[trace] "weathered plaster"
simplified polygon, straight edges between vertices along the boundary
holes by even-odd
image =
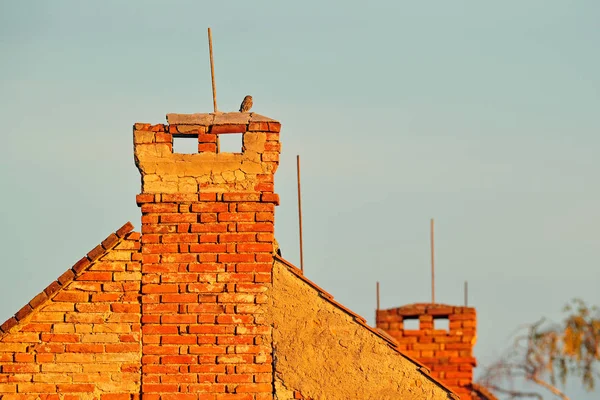
[[[267,314],[274,326],[273,335],[276,399],[281,400],[293,399],[294,389],[305,397],[316,400],[381,399],[417,399],[438,400],[451,398],[448,392],[417,370],[418,366],[405,359],[378,337],[353,320],[350,316],[319,295],[317,291],[296,277],[285,265],[275,260],[273,275],[273,291],[270,300],[270,310]]]
[[[264,151],[267,133],[263,132],[247,132],[243,134],[244,153],[215,153],[181,154],[173,153],[171,143],[153,143],[155,132],[134,131],[135,146],[135,159],[142,176],[143,191],[147,193],[197,193],[199,188],[205,188],[210,184],[210,191],[228,192],[233,191],[253,191],[256,184],[259,183],[258,174],[274,174],[274,164],[261,162],[261,155]]]

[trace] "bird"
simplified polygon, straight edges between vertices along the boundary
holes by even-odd
[[[240,112],[248,112],[251,108],[253,105],[253,100],[251,95],[247,95],[243,100],[240,106]]]
[[[274,251],[280,258],[282,255],[279,245],[278,241],[275,238],[273,243]]]

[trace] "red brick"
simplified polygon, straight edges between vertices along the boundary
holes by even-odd
[[[195,364],[197,361],[197,356],[187,355],[172,355],[170,356],[165,356],[161,358],[162,363],[169,364]]]
[[[121,238],[125,236],[126,234],[131,232],[134,228],[130,221],[125,224],[120,228],[116,231],[116,235]]]
[[[218,224],[191,224],[190,229],[192,233],[212,233],[227,232],[227,224],[220,224],[216,223]]]
[[[260,212],[256,214],[256,221],[258,222],[269,221],[273,222],[274,220],[274,213],[270,212]]]
[[[75,275],[72,269],[70,269],[66,271],[58,278],[58,282],[62,285],[64,286],[67,283],[73,280],[73,279]]]
[[[273,212],[274,214],[275,209],[275,205],[273,204],[259,203],[241,203],[237,204],[237,210],[241,212],[251,211],[260,212]]]
[[[199,193],[199,200],[202,201],[216,201],[217,194],[215,193]]]
[[[33,309],[32,308],[29,304],[27,304],[21,308],[15,315],[15,318],[19,321],[23,320],[23,319],[31,313]]]
[[[169,243],[198,243],[199,239],[199,235],[192,233],[182,233],[178,234],[168,234],[162,235],[162,242],[166,244]]]
[[[254,254],[218,254],[217,258],[219,263],[220,262],[229,263],[248,262],[252,262],[256,259],[255,258]]]
[[[267,192],[273,192],[274,190],[274,185],[273,183],[269,183],[259,182],[261,183],[256,184],[254,188],[256,191]]]
[[[85,302],[89,300],[89,294],[85,292],[77,291],[62,291],[57,293],[53,299],[54,301],[73,302]]]
[[[158,143],[172,143],[173,139],[171,134],[167,133],[156,133],[155,138],[155,142]]]
[[[205,152],[208,153],[216,153],[217,149],[217,147],[216,143],[199,143],[198,146],[198,152],[201,153]]]
[[[102,246],[103,245],[98,245],[93,249],[89,252],[87,253],[87,257],[91,262],[95,261],[103,255],[106,251]],[[75,272],[81,271],[84,267],[79,266],[76,264],[73,268]],[[81,260],[84,264],[85,263],[84,259]]]
[[[247,242],[252,242],[256,241],[256,233],[225,233],[219,235],[218,239],[220,243],[226,243]]]
[[[74,343],[79,342],[79,336],[75,334],[68,334],[46,333],[42,333],[41,335],[41,339],[44,343],[45,342]]]
[[[44,292],[41,292],[32,299],[29,303],[30,306],[35,309],[37,307],[49,298],[48,297]]]
[[[275,205],[279,205],[280,203],[280,199],[278,194],[272,193],[262,193],[261,196],[261,201],[264,202],[274,203]]]
[[[223,221],[227,222],[238,221],[250,222],[255,220],[255,214],[250,212],[223,212],[218,214],[218,219],[221,223]]]
[[[165,125],[163,124],[158,124],[154,125],[151,125],[148,129],[149,131],[156,132],[165,132]]]
[[[267,151],[275,151],[280,152],[281,150],[281,145],[279,142],[273,141],[267,141],[265,144],[265,146],[264,150]]]
[[[116,234],[112,233],[112,234],[108,236],[105,240],[101,242],[102,247],[107,250],[112,248],[113,247],[119,242],[119,238]]]
[[[143,333],[148,335],[153,334],[178,334],[179,332],[178,327],[174,325],[163,326],[159,325],[146,325],[142,327],[142,331]]]
[[[176,253],[180,250],[177,244],[145,244],[141,250],[145,253]]]
[[[198,134],[198,142],[201,143],[216,143],[217,141],[217,135],[215,134]]]
[[[264,131],[269,131],[269,127],[267,122],[250,122],[248,126],[248,131],[261,131],[266,132]]]
[[[140,194],[136,195],[136,204],[139,206],[144,203],[150,203],[154,202],[154,195],[152,194],[142,193],[144,194]]]
[[[246,193],[242,192],[233,192],[229,193],[223,193],[223,201],[228,202],[241,202],[256,201],[260,201],[260,194],[251,192]]]
[[[178,213],[174,214],[164,214],[160,215],[160,222],[165,224],[170,223],[193,223],[198,222],[198,215],[191,213]]]
[[[189,248],[190,252],[199,253],[221,253],[226,251],[226,245],[224,244],[220,244],[205,243],[201,244],[190,244]]]
[[[126,353],[131,352],[135,353],[140,351],[141,347],[142,346],[138,343],[121,343],[117,344],[106,344],[105,347],[105,351],[108,353]]]
[[[269,131],[275,133],[279,133],[281,128],[281,124],[278,122],[268,122]]]
[[[240,232],[274,232],[274,225],[271,223],[239,223],[237,226],[237,231]]]
[[[272,264],[266,263],[242,263],[236,265],[236,271],[239,272],[271,272],[272,268]]]
[[[94,392],[95,386],[94,384],[58,384],[57,387],[59,393],[82,392],[84,392],[89,393]]]
[[[245,385],[238,385],[236,388],[236,392],[239,393],[256,393],[260,392],[269,393],[273,391],[273,388],[271,383],[253,383],[255,384]]]
[[[242,133],[246,132],[246,125],[244,124],[230,124],[226,125],[212,125],[210,128],[210,133],[216,134],[229,133]]]
[[[161,298],[162,302],[171,303],[175,302],[176,303],[194,303],[198,301],[198,295],[196,294],[185,293],[183,294],[165,294],[161,296]]]
[[[34,354],[16,353],[15,356],[15,362],[20,363],[27,363],[34,362],[35,360],[35,356]]]
[[[149,204],[142,204],[141,209],[142,213],[174,213],[178,211],[178,203],[151,203]]]
[[[113,273],[111,272],[105,272],[87,271],[86,273],[82,275],[77,278],[78,281],[112,281],[113,279]]]
[[[50,297],[61,289],[61,285],[56,281],[54,281],[44,289],[44,293],[49,297]]]
[[[268,243],[239,243],[236,247],[238,252],[244,253],[253,252],[272,252],[273,248],[272,244]]]
[[[91,264],[89,259],[87,258],[89,257],[83,257],[73,265],[72,269],[76,275],[78,275]],[[91,254],[98,257],[105,252],[104,251],[104,250],[100,245],[95,248],[89,253],[87,254]]]
[[[66,352],[79,353],[104,353],[104,345],[100,344],[80,343],[75,343],[71,344],[66,344]]]

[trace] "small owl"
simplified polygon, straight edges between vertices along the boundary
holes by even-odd
[[[253,101],[252,96],[248,95],[243,99],[243,100],[240,107],[240,112],[248,112],[251,108],[253,105]]]

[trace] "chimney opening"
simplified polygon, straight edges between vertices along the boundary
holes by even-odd
[[[243,133],[228,133],[226,134],[222,134],[218,135],[219,147],[219,153],[242,153],[243,143]]]
[[[178,137],[174,136],[173,139],[173,153],[184,154],[198,154],[198,140],[197,136],[192,136]]]
[[[406,330],[419,330],[420,328],[420,323],[418,318],[404,318],[403,321],[403,329]]]
[[[442,317],[438,318],[434,318],[434,329],[437,330],[442,330],[449,331],[449,321],[448,317]]]

